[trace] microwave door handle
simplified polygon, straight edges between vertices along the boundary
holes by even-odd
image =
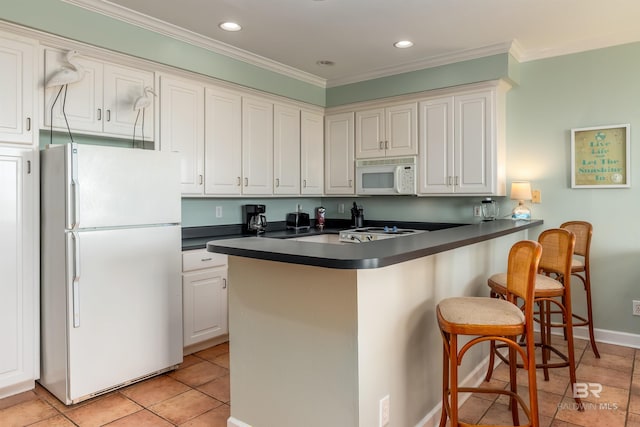
[[[401,188],[401,183],[400,181],[402,169],[403,169],[402,166],[396,166],[395,171],[395,185],[396,193],[401,193],[402,189]]]

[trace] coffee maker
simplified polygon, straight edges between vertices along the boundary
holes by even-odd
[[[262,233],[266,230],[267,224],[265,212],[266,212],[266,206],[261,204],[251,204],[249,205],[244,205],[243,207],[245,222],[243,231],[247,234],[253,234],[257,235]]]

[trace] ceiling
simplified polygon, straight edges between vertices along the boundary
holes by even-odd
[[[130,22],[203,45],[217,51],[324,86],[334,86],[510,51],[520,62],[632,42],[640,41],[640,1],[632,0],[182,0],[65,0]],[[219,22],[233,20],[244,27],[240,32],[225,32],[218,27]],[[404,39],[414,41],[414,47],[397,50],[392,43]],[[334,66],[321,66],[317,64],[320,59],[335,62]]]

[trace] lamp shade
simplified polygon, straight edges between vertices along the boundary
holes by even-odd
[[[526,181],[514,181],[511,185],[510,199],[515,200],[532,200],[532,194],[530,182]]]

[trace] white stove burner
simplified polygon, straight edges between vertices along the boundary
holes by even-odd
[[[404,229],[400,229],[395,226],[391,227],[384,226],[386,227],[367,227],[345,230],[340,232],[339,236],[339,240],[343,242],[361,243],[398,237],[412,235],[424,232],[427,230]]]

